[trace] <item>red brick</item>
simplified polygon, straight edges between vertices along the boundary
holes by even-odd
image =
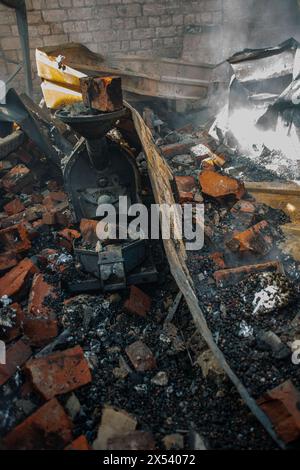
[[[59,236],[66,239],[67,240],[71,242],[75,239],[81,238],[80,237],[80,233],[76,230],[67,228],[65,229],[64,229],[59,232],[58,233]]]
[[[32,222],[36,220],[40,219],[45,211],[45,207],[39,204],[36,204],[36,205],[26,208],[26,210],[17,214],[5,218],[5,219],[1,220],[0,224],[1,228],[7,228],[17,224],[23,223],[24,221],[28,222]]]
[[[245,231],[235,234],[231,240],[226,243],[229,249],[234,252],[252,252],[264,255],[269,252],[272,246],[272,240],[267,233],[268,226],[268,222],[262,221],[257,224],[251,227]]]
[[[223,254],[219,252],[215,252],[209,256],[213,262],[215,266],[216,266],[220,269],[224,269],[226,266],[224,259],[224,258]]]
[[[131,313],[135,314],[139,316],[146,317],[147,313],[150,311],[151,305],[151,301],[150,297],[138,288],[135,286],[131,286],[130,291],[130,298],[125,302],[124,307],[127,310]]]
[[[3,276],[0,280],[0,296],[7,295],[8,297],[21,296],[25,295],[28,289],[30,280],[33,275],[38,272],[37,268],[30,259],[25,258],[15,267]]]
[[[53,299],[57,298],[54,286],[46,282],[44,276],[41,274],[36,274],[33,279],[29,298],[28,307],[28,312],[31,316],[41,318],[48,318],[54,312],[49,306],[44,304],[45,300],[49,297]]]
[[[235,268],[225,269],[219,270],[214,273],[214,278],[219,285],[223,283],[228,284],[233,284],[240,281],[245,277],[251,274],[268,271],[275,272],[282,272],[282,266],[280,262],[276,261],[270,262],[260,264],[243,266]]]
[[[33,318],[27,315],[24,320],[23,329],[24,335],[28,338],[29,342],[32,346],[39,347],[45,346],[51,342],[58,334],[58,324],[57,320],[51,319],[47,319]]]
[[[61,191],[53,191],[55,192],[51,192],[46,196],[45,196],[43,200],[43,204],[48,210],[53,208],[58,205],[58,204],[63,202],[67,202],[68,199],[66,193],[65,193]]]
[[[88,364],[84,356],[82,348],[79,346],[60,352],[55,353],[45,357],[31,360],[26,364],[25,369],[30,375],[33,384],[36,390],[42,395],[44,399],[48,400],[58,395],[67,393],[89,383],[92,379]]]
[[[30,171],[24,164],[19,164],[13,168],[1,179],[0,183],[4,189],[8,192],[19,192],[27,185],[32,181],[32,176]]]
[[[142,372],[150,370],[156,368],[156,361],[150,349],[141,341],[137,341],[126,348],[126,353],[136,370]]]
[[[289,443],[294,441],[300,437],[300,392],[295,387],[292,382],[289,380],[270,391],[267,392],[258,402],[263,411],[267,414],[273,425],[275,430],[280,438],[286,443]]]
[[[155,441],[151,433],[147,432],[139,431],[134,431],[121,436],[116,436],[108,439],[108,445],[107,449],[110,450],[135,451],[139,450],[150,451],[154,451],[156,447],[155,445]]]
[[[91,244],[97,243],[98,239],[96,232],[96,230],[98,222],[95,220],[86,219],[82,219],[80,223],[80,230],[84,243]]]
[[[8,252],[7,252],[0,254],[0,272],[6,271],[14,267],[18,264],[18,260],[17,259],[16,254],[11,251],[10,251]]]
[[[69,251],[72,251],[73,245],[73,241],[76,239],[80,238],[80,233],[76,230],[75,230],[67,228],[59,232],[58,231],[59,241],[59,245],[65,248]]]
[[[193,202],[194,198],[194,194],[191,192],[179,192],[179,202],[180,204],[184,204]]]
[[[55,398],[45,404],[8,434],[4,439],[5,448],[11,450],[45,450],[50,449],[57,450],[62,449],[72,440],[72,422],[62,407]]]
[[[91,449],[85,436],[83,435],[76,439],[63,450],[74,451],[87,451],[91,450]]]
[[[191,146],[191,144],[181,143],[173,143],[175,144],[170,144],[161,146],[160,149],[165,157],[167,158],[171,158],[175,156],[189,153],[189,150]]]
[[[197,188],[197,186],[194,177],[190,176],[176,176],[175,179],[176,184],[179,192],[196,192]]]
[[[32,353],[30,346],[26,344],[21,340],[12,345],[7,349],[6,356],[6,365],[0,365],[0,386],[4,384],[8,379],[14,375],[18,368],[22,366],[30,357]]]
[[[25,210],[25,206],[24,205],[20,200],[20,199],[17,198],[8,203],[4,206],[4,210],[8,215],[9,216],[17,214]]]
[[[6,252],[12,250],[16,253],[21,253],[30,249],[31,247],[31,243],[29,239],[27,230],[24,223],[23,223],[4,229],[0,230],[0,242]]]
[[[204,170],[199,174],[199,180],[203,193],[216,198],[223,197],[231,195],[235,196],[237,199],[241,199],[245,193],[245,188],[243,183],[233,178],[226,176],[214,171]]]

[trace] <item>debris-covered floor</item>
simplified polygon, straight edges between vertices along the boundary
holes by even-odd
[[[15,148],[3,151],[0,162],[0,274],[0,340],[6,344],[6,364],[0,366],[0,434],[2,449],[154,450],[159,449],[274,449],[279,446],[251,411],[220,365],[195,324],[186,300],[170,272],[169,259],[160,240],[152,241],[146,250],[142,243],[128,269],[127,245],[99,242],[97,235],[98,218],[90,216],[98,205],[109,203],[108,186],[112,196],[129,194],[132,202],[152,203],[156,199],[149,180],[163,177],[149,165],[149,156],[138,136],[123,104],[119,80],[90,80],[100,96],[105,82],[105,100],[92,102],[87,88],[89,107],[68,106],[51,118],[47,140],[27,123],[26,132],[15,131]],[[285,182],[290,175],[251,157],[236,145],[232,147],[216,123],[212,133],[211,120],[205,125],[195,124],[195,114],[186,112],[185,120],[163,107],[161,100],[153,101],[153,109],[141,101],[137,106],[153,138],[152,145],[167,164],[174,179],[171,184],[175,201],[181,204],[205,204],[205,242],[202,250],[187,252],[187,265],[198,301],[214,340],[233,371],[271,423],[282,445],[298,448],[300,433],[300,370],[296,346],[300,337],[299,296],[299,251],[290,249],[291,239],[285,234],[288,229],[297,235],[298,187]],[[31,111],[44,125],[48,118],[31,104]],[[29,107],[11,93],[10,98],[28,111]],[[107,260],[112,254],[113,270],[109,271]],[[43,153],[28,135],[43,145]],[[118,129],[105,136],[118,120]],[[100,127],[90,128],[104,116]],[[123,179],[114,178],[121,169]],[[274,153],[264,149],[269,158]],[[60,170],[57,155],[62,157]],[[278,195],[270,183],[277,185]],[[103,160],[109,155],[109,164]]]

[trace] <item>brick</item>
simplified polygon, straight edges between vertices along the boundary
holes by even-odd
[[[63,450],[74,451],[87,451],[91,450],[91,449],[85,436],[83,435],[76,439]]]
[[[188,203],[193,202],[194,198],[194,194],[191,192],[186,192],[180,191],[179,194],[179,202],[180,204],[184,204]]]
[[[299,406],[300,402],[300,393],[293,384],[292,381],[288,380],[279,386],[268,392],[261,398],[258,400],[258,404],[266,414],[267,414],[273,425],[275,430],[280,438],[287,444],[294,441],[300,437],[300,410]]]
[[[55,312],[46,302],[50,299],[54,300],[57,296],[54,287],[46,282],[42,274],[36,274],[33,280],[30,293],[27,312],[24,322],[24,333],[28,338],[32,346],[44,346],[54,339],[58,334],[58,325]]]
[[[91,382],[92,379],[88,364],[84,356],[82,348],[79,346],[60,352],[55,353],[45,357],[31,360],[26,364],[25,369],[30,376],[35,389],[41,394],[44,399],[48,400],[58,395],[65,394]]]
[[[10,251],[0,254],[0,273],[1,273],[8,270],[13,268],[14,267],[18,264],[18,260],[15,253],[13,251]]]
[[[151,298],[146,294],[138,288],[135,286],[131,286],[130,291],[130,298],[125,302],[124,307],[125,309],[131,313],[135,314],[139,316],[146,317],[147,313],[149,313],[151,306]]]
[[[268,229],[269,225],[267,221],[262,221],[257,224],[242,232],[235,234],[231,240],[226,243],[227,247],[234,252],[252,252],[263,255],[267,254],[271,250],[272,244],[272,240],[268,234]]]
[[[135,432],[128,433],[122,436],[116,436],[108,439],[108,447],[107,445],[108,450],[117,450],[140,451],[151,451],[155,450],[156,446],[155,445],[155,441],[152,434],[148,432],[140,431],[133,431]]]
[[[25,210],[25,206],[24,205],[20,200],[21,199],[17,198],[8,203],[3,207],[4,211],[6,212],[8,216],[17,214]]]
[[[167,158],[171,158],[175,156],[184,154],[188,153],[191,146],[190,144],[182,143],[173,143],[175,144],[170,144],[161,146],[160,149],[165,157]]]
[[[88,219],[81,219],[80,226],[80,230],[84,243],[91,244],[97,243],[98,239],[96,232],[97,224],[98,222],[94,220]]]
[[[42,13],[44,21],[47,23],[53,23],[60,22],[64,21],[68,19],[68,15],[67,11],[61,9],[57,9],[49,10],[45,9]]]
[[[133,4],[129,5],[124,5],[117,7],[117,15],[115,16],[134,17],[141,17],[142,15],[141,5],[137,4]]]
[[[151,370],[156,368],[156,361],[150,349],[141,341],[137,341],[126,348],[126,353],[136,370],[140,372]]]
[[[20,297],[26,294],[29,286],[29,282],[33,275],[38,272],[38,269],[33,263],[30,259],[24,258],[17,266],[12,269],[7,273],[0,279],[0,296],[6,295],[9,297]]]
[[[155,30],[152,28],[143,28],[139,29],[133,30],[133,38],[134,40],[138,40],[147,39],[155,37]]]
[[[49,305],[45,305],[45,301],[49,298],[53,299],[57,298],[57,294],[55,292],[55,288],[47,282],[42,274],[35,274],[32,284],[29,298],[28,307],[28,313],[33,316],[38,317],[49,318],[49,317],[53,310]]]
[[[277,261],[272,261],[274,262],[270,262],[252,265],[243,266],[235,268],[224,269],[214,272],[214,278],[218,284],[234,284],[238,282],[248,275],[257,273],[262,272],[276,272],[280,273],[283,269],[281,263]]]
[[[198,188],[197,187],[194,177],[190,176],[175,176],[175,181],[179,192],[196,192]]]
[[[0,181],[0,183],[4,189],[8,192],[19,192],[27,185],[32,182],[33,177],[29,169],[23,164],[19,164],[10,170]]]
[[[246,226],[250,226],[253,221],[256,210],[256,208],[254,204],[248,201],[243,200],[240,200],[232,207],[231,211],[230,211],[232,215],[238,222],[243,224]]]
[[[32,353],[30,346],[25,343],[21,340],[12,345],[7,349],[6,356],[6,365],[0,365],[0,387],[5,383],[16,373],[17,369],[21,367],[30,357]]]
[[[53,449],[57,450],[62,449],[72,440],[72,424],[70,419],[62,407],[56,399],[54,399],[45,404],[8,434],[4,439],[4,444],[6,449],[17,450],[42,450]]]
[[[88,107],[104,112],[113,112],[123,108],[123,100],[121,82],[121,77],[99,77],[95,78],[91,77],[85,77],[80,79],[80,85],[84,104]]]
[[[50,192],[48,195],[44,197],[43,201],[43,205],[46,206],[47,209],[51,209],[58,205],[58,204],[63,202],[67,202],[68,200],[66,193],[65,193],[61,191],[52,191],[54,192]]]
[[[229,177],[213,171],[204,170],[199,176],[199,180],[203,193],[209,196],[216,198],[223,197],[231,195],[235,196],[237,199],[241,199],[245,193],[245,189],[244,184],[236,179]]]
[[[28,232],[26,228],[24,223],[0,230],[0,242],[2,247],[7,251],[12,251],[12,250],[16,253],[21,253],[26,251],[31,248],[31,243],[28,236]]]
[[[57,337],[58,333],[58,324],[57,320],[49,319],[42,319],[36,318],[32,319],[31,317],[26,316],[24,320],[23,329],[24,335],[27,337],[30,344],[35,347],[41,347],[46,345],[53,341]]]

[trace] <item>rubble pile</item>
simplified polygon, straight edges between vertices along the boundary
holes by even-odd
[[[0,309],[0,339],[6,342],[6,365],[0,365],[1,434],[1,447],[7,449],[55,449],[78,450],[105,449],[171,449],[190,448],[205,440],[211,448],[232,448],[238,438],[240,448],[274,448],[273,442],[240,400],[235,389],[223,374],[215,381],[217,365],[210,362],[209,370],[205,373],[197,359],[207,353],[206,345],[198,339],[188,311],[183,301],[171,323],[165,321],[178,292],[162,253],[158,265],[161,283],[145,290],[136,286],[119,293],[87,295],[74,295],[70,289],[71,283],[79,283],[87,277],[73,252],[73,244],[75,240],[83,245],[95,247],[95,220],[82,219],[80,225],[74,225],[67,198],[56,170],[44,162],[35,145],[27,139],[16,151],[2,160],[0,234],[1,248]],[[191,177],[178,178],[183,192],[199,199],[200,191],[196,191]],[[229,418],[233,424],[229,432],[224,436],[223,429]]]
[[[287,444],[299,438],[299,410],[296,404],[300,386],[300,366],[292,362],[293,344],[299,337],[299,263],[281,251],[280,247],[284,236],[280,227],[289,221],[289,217],[283,212],[257,202],[246,190],[242,179],[231,177],[241,160],[236,150],[231,149],[213,139],[205,129],[192,131],[190,125],[188,135],[179,130],[170,130],[166,124],[156,135],[156,142],[160,147],[162,154],[176,176],[175,196],[179,203],[203,201],[205,206],[205,244],[201,252],[187,252],[189,269],[192,276],[199,302],[216,343],[222,351],[234,371],[269,417],[279,435]],[[281,397],[272,399],[263,397],[275,397],[280,388],[284,389],[287,382],[285,399],[295,404],[287,407],[287,418],[275,410],[277,406],[281,411]],[[250,164],[247,177],[254,180],[270,180],[269,171],[261,169],[258,179]]]

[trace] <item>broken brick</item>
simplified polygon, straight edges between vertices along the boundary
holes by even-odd
[[[15,198],[15,199],[8,203],[3,207],[4,210],[8,215],[9,216],[17,214],[25,210],[25,206],[24,205],[19,198]]]
[[[224,269],[226,265],[225,263],[223,254],[219,252],[216,252],[209,255],[210,260],[211,259],[215,266],[219,268],[220,269]]]
[[[32,353],[30,346],[21,340],[19,340],[8,348],[6,354],[6,365],[0,365],[0,386],[2,385],[14,375],[18,368],[22,366],[30,357]]]
[[[65,248],[69,251],[73,250],[72,249],[72,244],[74,240],[80,238],[80,233],[76,230],[66,228],[58,232],[59,240],[59,245]]]
[[[156,361],[150,349],[141,341],[137,341],[126,348],[126,353],[136,370],[142,372],[150,370],[156,368]]]
[[[176,184],[179,192],[193,192],[197,190],[197,186],[194,177],[190,176],[176,176],[175,179]]]
[[[300,437],[300,410],[299,406],[300,402],[300,393],[293,384],[292,381],[288,380],[272,390],[267,392],[264,396],[257,401],[258,404],[267,415],[272,423],[278,435],[286,444],[294,441]]]
[[[45,346],[53,340],[58,334],[58,324],[57,320],[49,319],[33,318],[27,315],[26,315],[24,320],[23,329],[24,335],[28,338],[29,342],[32,346],[39,347]]]
[[[48,207],[43,215],[43,223],[47,225],[61,225],[66,227],[72,224],[72,216],[69,207],[68,201],[59,202],[52,207]]]
[[[95,109],[104,112],[113,112],[123,108],[123,101],[121,81],[120,77],[115,76],[113,77],[84,77],[80,79],[80,87],[84,104],[89,108]]]
[[[63,450],[74,451],[86,451],[91,450],[87,440],[85,436],[83,435],[82,435],[76,439]]]
[[[80,230],[84,243],[89,244],[93,244],[97,243],[98,239],[96,231],[98,221],[90,219],[81,219],[80,226]]]
[[[21,296],[25,295],[28,289],[30,280],[33,275],[38,272],[38,269],[33,263],[30,259],[25,258],[16,266],[3,276],[0,280],[0,296],[8,295],[8,297]]]
[[[32,175],[29,169],[23,164],[19,164],[13,168],[1,179],[0,183],[4,189],[8,192],[19,192],[32,181]]]
[[[7,252],[0,254],[0,273],[8,270],[14,267],[18,264],[18,260],[17,259],[16,254],[10,251],[11,252]]]
[[[49,316],[52,312],[52,309],[47,305],[45,305],[45,301],[49,296],[53,299],[57,298],[54,286],[53,286],[46,282],[44,276],[41,274],[36,274],[33,279],[29,298],[28,307],[28,313],[33,316],[47,318],[49,318]]]
[[[58,233],[59,236],[66,239],[67,240],[71,242],[75,239],[81,238],[80,237],[80,233],[76,230],[67,228],[65,229],[64,229],[59,232]]]
[[[240,181],[234,178],[229,177],[221,174],[215,171],[204,170],[200,173],[199,177],[199,181],[202,189],[202,192],[209,196],[216,198],[223,197],[231,195],[235,196],[237,199],[241,199],[245,193],[245,189],[244,184]]]
[[[275,262],[270,262],[259,264],[243,266],[235,268],[224,269],[214,272],[214,278],[218,284],[234,284],[238,282],[248,275],[261,272],[282,272],[283,269],[281,263],[277,261],[273,261]]]
[[[183,191],[179,192],[179,203],[182,204],[193,202],[194,198],[194,194],[191,192],[181,192]]]
[[[155,450],[155,441],[152,434],[148,432],[140,431],[134,431],[121,436],[115,436],[108,439],[108,444],[107,449],[110,450],[136,451],[138,450],[151,451]]]
[[[263,255],[267,254],[270,250],[272,246],[272,240],[268,234],[268,222],[262,221],[257,224],[251,227],[245,231],[235,234],[231,240],[226,243],[229,249],[234,252],[252,252]]]
[[[47,209],[51,209],[58,205],[58,204],[63,202],[67,202],[68,199],[66,193],[65,193],[61,191],[53,191],[55,192],[51,192],[46,196],[45,196],[43,200],[43,204]]]
[[[151,301],[150,297],[138,288],[135,286],[131,286],[130,291],[130,298],[125,302],[124,307],[125,309],[131,313],[135,314],[139,316],[146,317],[147,313],[150,311],[151,305]]]
[[[63,449],[72,439],[72,422],[60,404],[56,399],[52,399],[41,407],[33,414],[11,431],[4,439],[4,444],[6,449],[17,450],[32,450]]]
[[[88,364],[84,356],[83,349],[79,346],[61,352],[57,352],[45,357],[34,359],[28,362],[25,367],[26,372],[30,375],[33,384],[36,390],[42,395],[44,399],[48,400],[58,395],[67,393],[91,382],[91,375]]]
[[[16,253],[21,253],[30,249],[31,247],[31,243],[29,239],[25,224],[23,223],[4,229],[0,230],[0,243],[3,247],[6,252],[12,250]]]
[[[188,153],[191,146],[191,144],[183,143],[174,143],[172,144],[164,145],[160,147],[160,149],[165,157],[168,158],[174,158],[172,157],[179,155],[186,154]]]

